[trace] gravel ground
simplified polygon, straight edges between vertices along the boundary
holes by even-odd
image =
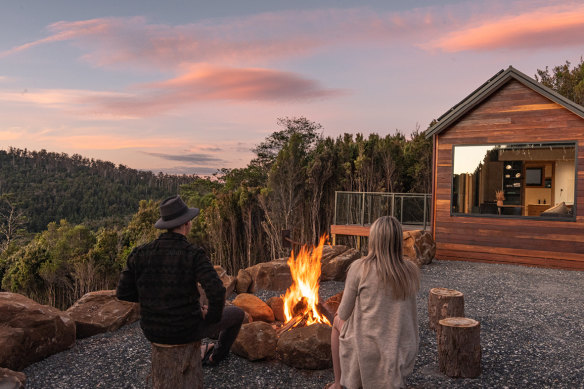
[[[418,297],[418,308],[421,342],[414,372],[408,378],[408,387],[416,388],[584,388],[584,272],[532,268],[519,266],[442,261],[436,261],[422,269],[422,287]],[[25,369],[28,389],[73,388],[146,388],[150,362],[150,347],[136,322],[113,333],[104,334],[81,340],[70,350],[52,356]],[[465,315],[481,322],[482,375],[475,379],[451,379],[439,373],[437,366],[436,337],[428,328],[427,297],[432,287],[443,287],[457,289],[465,294]],[[204,369],[205,388],[321,388],[333,379],[332,369],[318,371],[298,370],[276,361],[250,362],[233,354],[217,367]],[[326,282],[321,285],[321,298],[325,299],[342,290],[344,283]],[[266,291],[258,294],[263,300],[280,293]]]

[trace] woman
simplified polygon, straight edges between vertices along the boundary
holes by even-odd
[[[348,270],[344,293],[335,318],[331,338],[335,381],[329,388],[339,389],[343,386],[350,389],[365,388],[405,388],[405,378],[413,369],[419,343],[416,301],[416,295],[419,288],[419,271],[416,265],[409,261],[403,259],[403,235],[401,225],[395,217],[385,216],[376,220],[371,227],[369,236],[368,255],[354,262]]]

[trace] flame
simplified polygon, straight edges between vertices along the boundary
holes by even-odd
[[[292,319],[299,316],[303,316],[303,320],[296,323],[293,327],[303,323],[308,326],[312,324],[321,323],[331,325],[329,321],[325,316],[320,314],[317,307],[319,300],[319,280],[321,272],[321,262],[323,247],[327,238],[326,234],[320,238],[319,245],[310,251],[306,245],[301,248],[298,255],[295,259],[293,251],[287,262],[288,263],[293,281],[292,285],[288,288],[283,298],[284,302],[284,311],[287,324]]]

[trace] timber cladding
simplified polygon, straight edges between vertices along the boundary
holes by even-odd
[[[507,82],[503,82],[496,90],[439,131],[430,134],[434,139],[435,154],[433,173],[433,232],[437,247],[436,259],[440,259],[522,264],[526,265],[580,270],[584,270],[584,118],[516,79],[511,77]],[[451,196],[453,177],[453,146],[507,143],[561,142],[562,141],[576,142],[576,178],[574,196],[576,215],[575,220],[566,221],[518,218],[459,216],[451,215]]]

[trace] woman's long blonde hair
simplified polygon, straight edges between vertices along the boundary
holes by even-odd
[[[365,273],[366,275],[372,263],[377,270],[380,278],[385,286],[390,286],[393,292],[394,298],[401,300],[416,294],[419,289],[419,269],[413,262],[403,259],[403,234],[400,222],[394,216],[384,216],[377,219],[370,228],[368,248],[368,253],[365,259]]]

